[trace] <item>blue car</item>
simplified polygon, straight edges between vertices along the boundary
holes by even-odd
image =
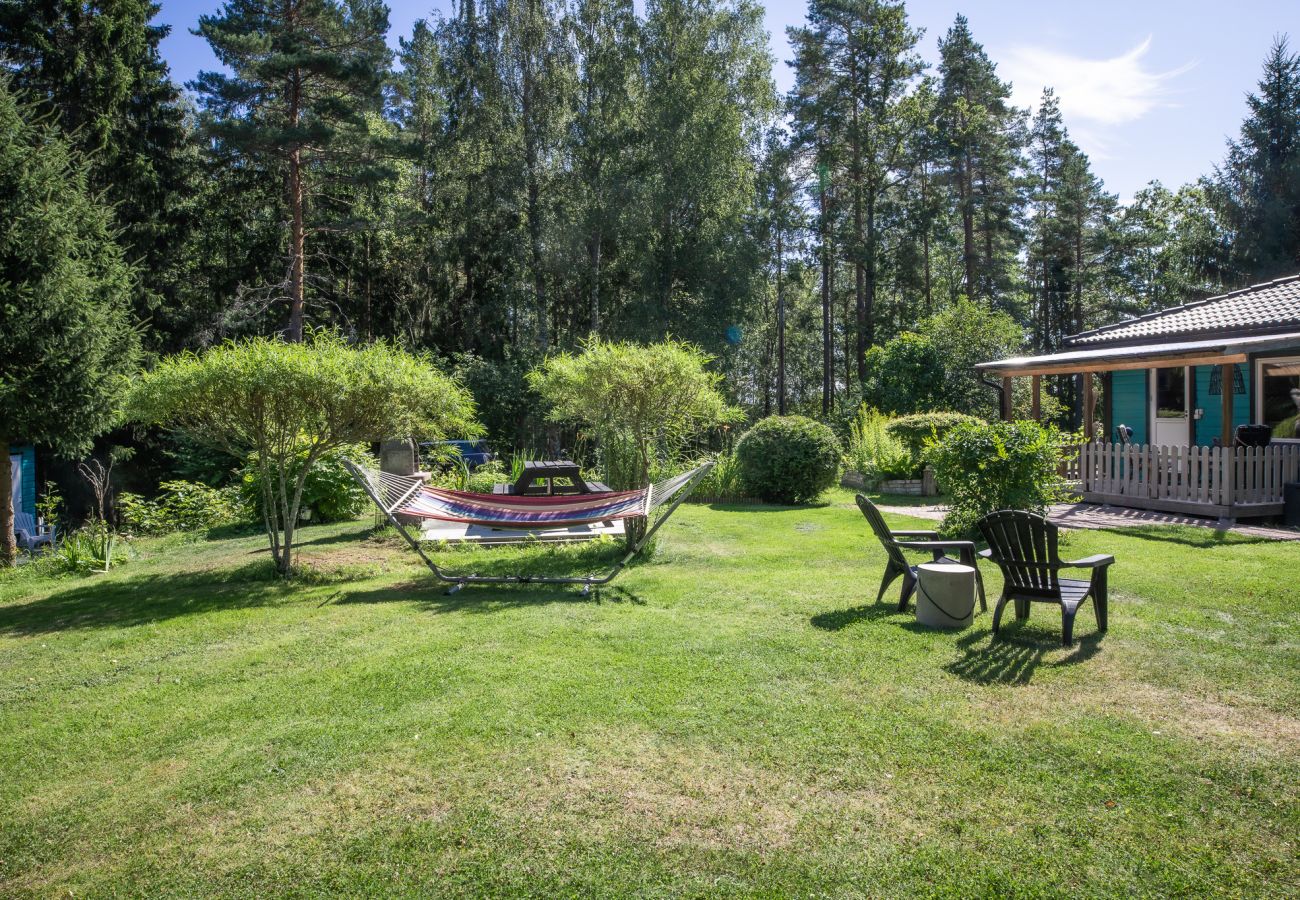
[[[478,439],[474,440],[450,440],[434,442],[427,442],[420,445],[422,456],[446,456],[453,459],[457,457],[464,462],[468,469],[472,470],[489,462],[494,458],[485,441]]]

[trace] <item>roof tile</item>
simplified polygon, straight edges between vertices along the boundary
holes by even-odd
[[[1300,325],[1300,274],[1268,282],[1073,335],[1065,341],[1069,346],[1084,347],[1128,343],[1166,337],[1185,337],[1197,335],[1225,335],[1293,329]]]

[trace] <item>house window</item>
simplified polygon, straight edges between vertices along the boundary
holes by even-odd
[[[1273,436],[1279,438],[1300,438],[1298,419],[1300,415],[1300,357],[1261,359],[1258,364],[1259,378],[1259,421],[1273,428]]]
[[[1181,418],[1187,415],[1186,369],[1182,367],[1156,369],[1156,417],[1161,418]]]

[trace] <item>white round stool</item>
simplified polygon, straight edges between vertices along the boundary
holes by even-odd
[[[919,565],[917,569],[918,574],[916,618],[921,625],[939,628],[965,628],[972,624],[975,605],[975,571],[974,567],[953,563],[932,562]]]

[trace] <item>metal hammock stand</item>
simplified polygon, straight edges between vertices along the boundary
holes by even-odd
[[[582,585],[582,596],[587,596],[592,588],[608,584],[635,558],[714,464],[712,460],[676,477],[653,484],[639,491],[581,495],[563,498],[563,505],[577,507],[573,518],[565,518],[559,513],[546,513],[553,518],[542,519],[522,508],[556,498],[530,498],[522,505],[517,497],[442,491],[425,487],[421,476],[401,476],[370,470],[344,459],[345,467],[391,524],[421,558],[437,579],[452,585],[445,593],[452,594],[469,584],[551,584]],[[641,535],[632,542],[626,554],[606,573],[586,576],[549,576],[460,574],[445,572],[430,558],[397,518],[398,513],[455,521],[480,522],[499,528],[534,529],[540,526],[623,518],[650,522]],[[471,510],[476,507],[492,518],[474,518]],[[512,506],[519,510],[520,519],[508,519]],[[661,509],[652,521],[650,516]]]

